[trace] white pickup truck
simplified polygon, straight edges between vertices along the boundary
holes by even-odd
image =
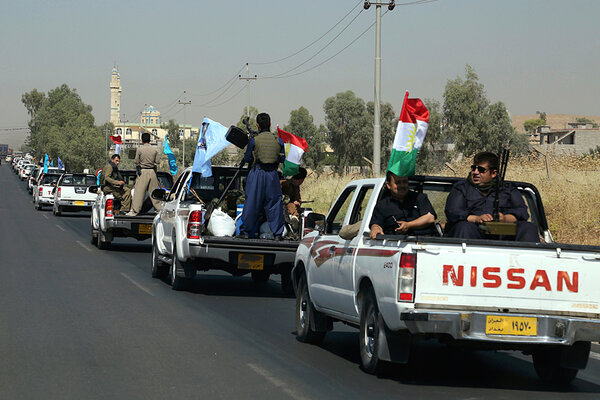
[[[280,274],[283,292],[287,294],[293,294],[291,272],[299,240],[244,239],[233,237],[215,237],[202,228],[208,203],[221,195],[236,173],[236,167],[212,167],[213,176],[208,178],[192,172],[191,167],[183,172],[174,185],[171,193],[160,192],[151,194],[154,198],[163,201],[163,208],[155,218],[152,233],[152,276],[156,278],[169,277],[173,290],[183,290],[188,282],[195,276],[197,271],[222,270],[236,276],[250,274],[256,283],[266,282],[271,274]],[[248,170],[244,168],[230,188],[241,193]],[[236,203],[234,198],[226,198],[225,202]],[[190,185],[194,193],[187,188],[193,174]]]
[[[600,247],[553,243],[538,190],[531,184],[515,182],[527,204],[531,222],[537,225],[542,244],[486,239],[460,239],[438,236],[380,235],[375,241],[369,238],[369,224],[373,210],[384,186],[384,178],[352,181],[341,192],[326,218],[324,227],[307,234],[298,247],[293,274],[293,282],[297,292],[296,311],[297,335],[300,341],[318,343],[332,327],[332,321],[341,321],[359,328],[361,365],[365,371],[375,374],[386,361],[407,363],[411,343],[422,338],[435,338],[449,344],[495,350],[518,350],[532,355],[535,369],[542,380],[567,383],[587,364],[591,342],[600,340]],[[414,177],[409,181],[412,189],[427,194],[443,226],[445,198],[457,178]],[[351,239],[344,239],[338,235],[341,227],[362,221],[359,234]]]
[[[93,174],[77,173],[66,173],[61,176],[53,190],[54,195],[53,208],[53,215],[58,216],[65,212],[90,211],[96,198],[96,194],[88,192],[88,187],[96,185],[96,178]]]
[[[120,211],[120,202],[111,194],[106,194],[101,190],[99,186],[90,186],[88,191],[97,195],[92,205],[90,225],[91,237],[90,242],[102,250],[107,250],[115,237],[131,237],[140,241],[148,239],[152,236],[152,222],[156,213],[146,213],[152,208],[152,204],[147,196],[141,211],[137,216],[128,216],[124,213]],[[133,199],[134,191],[133,189],[137,175],[135,170],[122,170],[120,171],[126,186],[132,188],[131,194]],[[157,176],[160,186],[167,190],[171,189],[173,182],[172,176],[167,172],[161,171],[157,171]]]

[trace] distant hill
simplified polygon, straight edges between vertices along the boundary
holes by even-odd
[[[577,118],[587,118],[600,124],[600,117],[598,116],[581,115],[561,114],[547,114],[546,119],[546,124],[548,125],[553,129],[557,129],[566,128],[568,122],[575,122]],[[518,115],[513,116],[512,119],[513,125],[517,131],[521,133],[526,133],[523,125],[526,120],[533,119],[537,119],[539,116],[536,114],[532,115],[526,115],[522,116]]]

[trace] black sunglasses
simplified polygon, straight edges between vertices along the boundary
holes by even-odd
[[[480,174],[482,174],[489,170],[484,167],[480,166],[472,165],[471,167],[471,171],[475,171],[477,169]]]

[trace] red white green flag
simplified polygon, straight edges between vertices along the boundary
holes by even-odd
[[[394,140],[390,159],[387,170],[399,176],[411,176],[415,174],[415,166],[418,149],[422,146],[428,128],[429,112],[421,100],[417,98],[409,99],[407,90],[404,100]]]
[[[293,176],[297,174],[299,170],[299,166],[301,165],[301,160],[304,152],[308,151],[308,146],[306,140],[283,130],[278,127],[277,128],[278,135],[284,143],[285,151],[285,160],[282,172],[284,176]]]

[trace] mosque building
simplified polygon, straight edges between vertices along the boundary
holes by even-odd
[[[166,129],[161,128],[161,114],[153,105],[147,105],[141,113],[139,122],[122,121],[120,111],[122,87],[120,80],[120,75],[116,66],[112,70],[110,85],[110,121],[114,126],[115,130],[114,134],[119,134],[122,136],[123,148],[129,148],[136,147],[141,141],[141,134],[147,132],[151,134],[151,144],[155,144],[162,147],[164,143],[164,139],[168,132]],[[187,139],[197,137],[199,128],[187,125],[180,124],[180,138],[183,134]]]

